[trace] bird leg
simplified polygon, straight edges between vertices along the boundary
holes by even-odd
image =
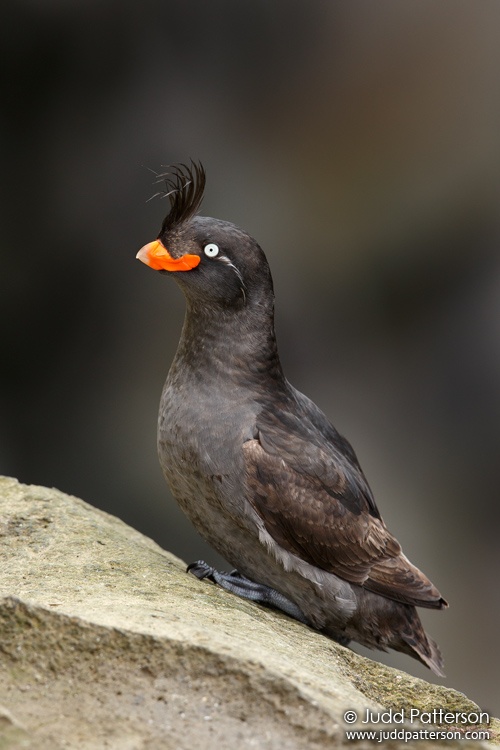
[[[201,560],[188,565],[187,570],[201,580],[207,579],[219,585],[226,590],[241,597],[258,603],[262,605],[280,610],[289,616],[307,625],[310,624],[298,606],[278,591],[266,585],[257,583],[243,576],[236,570],[229,572],[219,572]]]

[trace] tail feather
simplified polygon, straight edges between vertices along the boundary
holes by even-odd
[[[398,610],[399,617],[395,618],[399,626],[393,630],[393,637],[387,645],[396,650],[407,654],[418,660],[439,676],[444,677],[444,662],[439,648],[435,641],[426,634],[416,608],[410,605],[395,604]]]
[[[444,669],[444,662],[439,648],[435,641],[426,634],[422,629],[423,638],[416,639],[411,635],[402,634],[401,637],[404,643],[408,645],[409,649],[406,653],[420,661],[438,676],[445,677]],[[404,651],[401,647],[399,650]]]
[[[418,660],[439,676],[444,677],[444,665],[442,656],[438,645],[426,634],[415,606],[386,598],[368,590],[361,588],[361,595],[358,600],[359,607],[354,616],[345,628],[345,636],[370,648],[385,650],[389,648],[406,654]]]

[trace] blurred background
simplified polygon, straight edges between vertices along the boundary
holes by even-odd
[[[168,207],[163,199],[147,200],[156,190],[150,170],[192,158],[202,160],[209,177],[202,213],[235,222],[255,236],[266,252],[275,278],[278,338],[285,370],[293,384],[315,400],[354,445],[384,517],[412,560],[426,571],[452,605],[446,612],[423,612],[424,623],[446,654],[447,685],[465,692],[484,709],[500,715],[499,644],[500,322],[500,269],[498,203],[500,180],[500,4],[496,1],[442,3],[424,0],[274,0],[182,0],[144,0],[134,3],[105,0],[9,0],[2,11],[2,158],[0,471],[26,482],[58,487],[124,519],[188,562],[200,558],[220,563],[178,511],[163,480],[156,457],[156,420],[160,392],[180,334],[185,304],[175,284],[134,260],[138,247],[155,238]],[[371,655],[429,680],[430,673],[405,656]]]

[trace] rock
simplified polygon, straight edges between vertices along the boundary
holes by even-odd
[[[0,600],[0,705],[0,749],[5,750],[68,748],[82,750],[213,750],[244,748],[292,750],[314,750],[347,744],[346,730],[360,728],[367,709],[377,712],[406,710],[406,724],[376,725],[375,730],[394,731],[433,730],[429,724],[408,724],[409,709],[478,712],[479,708],[459,692],[427,683],[358,655],[281,614],[258,607],[185,573],[185,564],[118,519],[58,490],[20,484],[13,478],[0,478],[0,562],[2,573]],[[486,747],[486,742],[419,740],[405,742],[396,736],[390,743],[393,748]],[[346,709],[358,712],[358,722],[350,727],[343,719]],[[498,737],[498,721],[478,728]],[[446,724],[443,731],[457,731],[455,725]],[[374,746],[362,740],[356,747]]]

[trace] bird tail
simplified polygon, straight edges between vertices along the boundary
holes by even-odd
[[[418,660],[439,676],[444,677],[443,660],[439,648],[435,642],[426,634],[415,606],[386,598],[361,588],[362,594],[358,602],[361,605],[345,629],[346,636],[370,648],[377,648],[383,650],[392,649],[406,654]]]
[[[437,675],[441,677],[445,677],[444,669],[444,662],[439,648],[435,641],[426,634],[422,628],[423,638],[416,639],[403,633],[402,639],[409,649],[406,653],[422,662],[426,666]],[[400,648],[399,650],[405,650]]]
[[[416,608],[410,605],[402,605],[397,605],[399,611],[401,627],[393,632],[393,640],[387,643],[390,648],[407,654],[418,660],[440,677],[444,677],[444,662],[439,648],[435,641],[425,632]]]

